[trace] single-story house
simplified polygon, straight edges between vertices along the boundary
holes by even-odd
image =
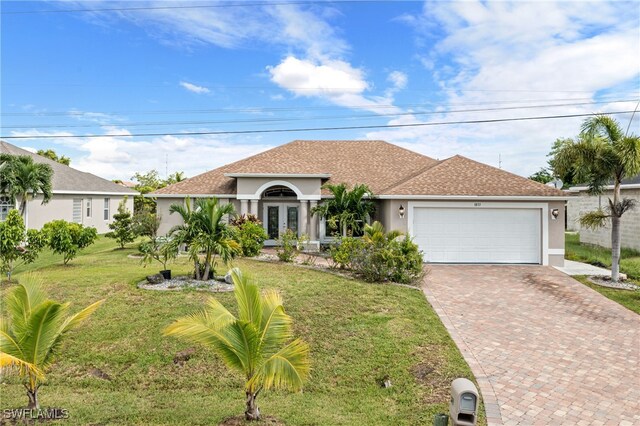
[[[148,195],[157,199],[157,208],[162,217],[161,234],[182,221],[179,216],[169,214],[170,204],[183,202],[184,198],[217,197],[223,202],[232,202],[239,214],[252,213],[260,218],[270,238],[266,244],[273,244],[280,233],[289,228],[301,235],[306,233],[316,245],[327,241],[325,221],[310,213],[312,209],[329,197],[330,193],[321,187],[326,183],[367,184],[373,192],[377,209],[374,219],[381,221],[387,230],[395,229],[408,233],[424,252],[425,261],[449,263],[511,263],[564,265],[564,215],[565,193],[511,173],[460,156],[456,156],[440,161],[383,141],[335,141],[297,140],[161,189]]]
[[[47,204],[42,204],[42,197],[38,196],[27,203],[27,224],[29,229],[40,229],[44,224],[53,220],[63,219],[70,222],[75,222],[88,226],[95,227],[100,234],[109,232],[108,226],[113,220],[113,216],[124,196],[128,196],[127,203],[127,208],[133,212],[133,198],[137,192],[92,174],[80,171],[0,140],[0,152],[17,156],[22,155],[31,157],[35,162],[48,164],[53,168],[52,189],[53,196]],[[4,220],[10,209],[17,208],[9,197],[0,195],[0,220]]]
[[[604,247],[611,248],[611,225],[594,230],[583,227],[579,224],[579,219],[584,213],[608,206],[608,200],[613,198],[613,185],[609,185],[601,195],[589,195],[587,186],[574,186],[568,190],[575,195],[569,198],[567,205],[567,229],[579,232],[581,242],[595,244]],[[640,250],[640,205],[622,215],[621,221],[621,246]],[[620,188],[622,198],[636,199],[640,204],[640,175],[623,180]]]

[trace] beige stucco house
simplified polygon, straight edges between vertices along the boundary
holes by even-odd
[[[613,197],[613,186],[608,186],[602,195],[589,195],[587,186],[576,186],[569,189],[575,196],[569,198],[567,205],[567,229],[579,232],[581,242],[598,245],[606,248],[611,248],[611,227],[607,226],[594,230],[580,226],[579,219],[584,213],[608,206],[608,200]],[[621,246],[640,250],[640,205],[624,214],[621,219]],[[622,198],[634,199],[640,203],[640,174],[634,178],[623,180],[621,187],[621,194]]]
[[[170,204],[184,202],[184,198],[217,197],[223,202],[232,202],[239,214],[252,213],[261,219],[270,239],[266,244],[273,244],[280,233],[289,228],[301,235],[306,233],[316,245],[328,240],[325,222],[309,212],[331,195],[321,187],[326,183],[367,184],[373,191],[377,208],[373,219],[381,221],[386,228],[407,232],[423,250],[425,261],[448,263],[521,263],[551,265],[564,265],[564,206],[566,197],[563,192],[496,168],[459,156],[440,161],[383,141],[307,141],[298,140],[221,167],[159,190],[149,196],[156,197],[158,210],[162,217],[161,233],[165,233],[181,221],[178,216],[169,214]]]
[[[67,221],[95,227],[100,234],[109,232],[108,226],[113,220],[113,216],[124,196],[128,196],[127,201],[127,208],[133,212],[133,197],[137,192],[92,174],[83,172],[20,148],[4,141],[0,141],[0,152],[15,155],[24,155],[32,157],[35,162],[49,164],[53,169],[54,174],[52,179],[53,197],[47,204],[42,204],[42,196],[28,201],[26,222],[29,229],[40,229],[44,224],[53,220],[63,219]],[[0,196],[0,220],[4,220],[10,209],[17,208],[7,196]]]

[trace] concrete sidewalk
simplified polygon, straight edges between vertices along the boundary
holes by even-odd
[[[611,276],[611,271],[607,269],[599,267],[584,263],[568,260],[565,259],[565,263],[564,267],[553,267],[556,269],[570,276],[584,275],[595,276]]]

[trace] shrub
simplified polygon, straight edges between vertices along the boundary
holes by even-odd
[[[127,197],[126,195],[119,204],[117,213],[113,215],[114,221],[107,226],[113,231],[105,234],[106,238],[112,238],[116,240],[120,246],[120,248],[124,248],[126,244],[135,241],[136,235],[132,218],[131,212],[127,210],[126,205]]]
[[[64,220],[55,220],[44,225],[43,230],[47,237],[48,246],[54,253],[63,255],[63,260],[65,265],[76,256],[81,249],[85,248],[94,243],[97,238],[97,232],[95,228],[91,227],[85,227],[80,224],[68,222]]]
[[[291,262],[297,257],[299,253],[298,248],[298,241],[297,234],[293,231],[291,229],[287,229],[286,232],[282,233],[277,240],[276,252],[279,259],[284,262]]]
[[[135,233],[140,236],[145,236],[150,237],[152,240],[158,237],[158,232],[161,222],[161,215],[153,212],[151,208],[145,207],[139,211],[135,212],[132,218],[133,222],[133,228]]]
[[[423,276],[423,258],[418,246],[408,237],[397,231],[392,231],[385,233],[383,226],[377,221],[370,225],[366,225],[363,239],[348,237],[339,238],[336,244],[331,247],[330,252],[333,262],[340,267],[352,269],[366,281],[375,282],[392,281],[402,283],[414,283]]]
[[[334,264],[341,269],[352,269],[352,264],[354,257],[364,249],[364,243],[361,238],[347,237],[336,237],[334,243],[330,246],[329,253]]]
[[[5,221],[0,222],[0,269],[3,273],[7,273],[9,281],[14,269],[21,264],[27,264],[35,261],[41,251],[46,245],[46,236],[42,232],[32,229],[26,231],[22,217],[17,210],[11,210],[7,216]]]
[[[243,255],[249,257],[257,256],[263,247],[264,243],[268,236],[262,225],[262,222],[254,215],[248,214],[250,215],[242,215],[231,221],[231,225],[234,226],[237,231],[235,237],[238,242],[241,246]]]
[[[145,266],[155,260],[163,265],[163,270],[167,270],[167,266],[168,262],[176,258],[178,254],[178,246],[170,243],[169,239],[166,237],[158,237],[141,243],[138,248],[139,252],[144,256],[141,262]]]

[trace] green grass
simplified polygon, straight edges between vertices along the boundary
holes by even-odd
[[[634,312],[640,314],[640,290],[624,290],[605,287],[594,284],[588,280],[588,277],[584,276],[574,276],[573,278],[579,281],[608,298],[624,306]]]
[[[598,266],[609,268],[611,267],[611,249],[588,244],[580,243],[578,234],[567,233],[565,236],[565,257],[570,260],[578,261]],[[622,248],[621,253],[620,270],[635,281],[640,282],[640,251],[626,248]]]
[[[26,271],[37,271],[45,278],[46,288],[53,299],[72,302],[77,309],[104,297],[107,301],[88,322],[69,337],[40,392],[42,406],[68,408],[72,424],[128,425],[133,424],[215,424],[244,412],[243,379],[230,371],[207,348],[197,347],[194,357],[181,367],[172,364],[174,354],[191,346],[183,341],[162,336],[162,329],[176,318],[200,309],[211,294],[197,291],[177,292],[154,292],[137,289],[135,283],[161,268],[156,265],[143,269],[137,260],[126,258],[135,249],[115,250],[113,241],[102,238],[64,268],[60,256],[44,253],[37,263],[17,271],[17,279]],[[273,416],[290,425],[401,425],[432,424],[434,414],[447,411],[449,384],[456,377],[474,377],[441,323],[419,290],[389,285],[373,285],[295,266],[240,260],[235,263],[255,278],[261,287],[278,288],[283,295],[288,313],[294,318],[296,334],[309,341],[312,351],[312,374],[302,393],[264,392],[258,400],[263,415]],[[4,375],[0,384],[1,408],[17,408],[26,405],[27,399],[17,375]],[[185,274],[190,269],[185,259],[172,265],[173,274]],[[111,381],[96,378],[89,372],[96,368],[111,376]],[[377,382],[386,375],[390,376],[393,386],[384,390]],[[233,294],[215,295],[227,306],[233,306]],[[7,284],[3,284],[2,295],[6,294]]]

